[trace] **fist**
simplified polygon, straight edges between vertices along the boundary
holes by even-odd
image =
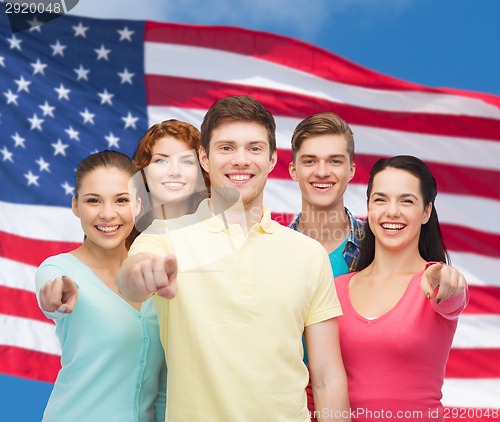
[[[425,271],[421,280],[420,285],[421,290],[427,298],[431,299],[435,298],[438,304],[442,301],[458,294],[465,289],[466,284],[464,276],[456,269],[442,263],[437,263],[429,266]],[[438,287],[437,293],[435,295],[435,289]]]
[[[76,305],[78,294],[78,289],[75,283],[68,276],[62,276],[48,282],[40,289],[39,296],[40,305],[43,310],[47,312],[54,312],[56,311],[67,314],[71,313]]]
[[[132,268],[131,276],[135,283],[142,287],[145,294],[149,294],[157,293],[163,297],[170,299],[174,298],[177,293],[177,285],[176,281],[177,273],[177,261],[175,255],[168,255],[165,257],[155,256],[139,262]]]

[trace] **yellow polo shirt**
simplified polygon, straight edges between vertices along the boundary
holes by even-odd
[[[227,225],[221,216],[213,216],[205,200],[195,214],[168,221],[156,220],[133,244],[129,254],[148,252],[163,256],[171,252],[177,256],[179,268],[178,278],[179,292],[173,300],[167,300],[159,296],[154,296],[160,327],[160,335],[165,351],[168,370],[167,393],[167,422],[189,421],[212,422],[308,421],[305,388],[308,382],[308,371],[303,362],[302,335],[305,327],[342,314],[327,253],[319,243],[272,220],[269,212],[245,235],[239,225]]]

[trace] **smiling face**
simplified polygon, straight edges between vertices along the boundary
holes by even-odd
[[[343,135],[336,135],[330,134],[311,137],[302,141],[294,162],[290,163],[289,170],[292,179],[298,182],[302,195],[303,207],[312,206],[319,208],[335,209],[337,206],[343,208],[343,197],[349,182],[355,174],[355,164],[351,162],[347,149],[347,143]]]
[[[374,175],[371,192],[368,201],[368,220],[376,241],[376,246],[393,250],[401,250],[405,248],[413,248],[418,251],[418,244],[422,225],[428,222],[432,208],[432,204],[425,204],[421,192],[419,179],[407,171],[389,167]]]
[[[175,201],[184,201],[188,202],[191,195],[196,191],[198,181],[200,181],[201,175],[195,151],[190,148],[185,142],[176,139],[170,136],[165,136],[155,142],[152,148],[152,157],[149,165],[144,169],[149,189],[152,195],[155,205],[163,204]]]
[[[87,237],[85,243],[107,250],[125,247],[125,240],[133,228],[135,215],[139,212],[140,204],[135,198],[135,192],[131,190],[129,186],[130,174],[122,170],[112,167],[98,167],[83,176],[77,193],[72,202],[72,209],[75,215],[80,218],[83,231]]]
[[[209,174],[212,187],[224,197],[224,189],[217,190],[217,187],[228,188],[238,191],[245,207],[254,206],[262,206],[263,192],[268,175],[275,166],[277,158],[276,152],[270,154],[270,149],[267,130],[263,125],[254,122],[242,121],[229,121],[220,125],[212,131],[210,142],[209,157],[203,148],[200,149],[200,163]]]

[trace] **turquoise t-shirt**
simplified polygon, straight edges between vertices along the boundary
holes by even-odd
[[[91,269],[72,254],[62,254],[46,259],[36,272],[36,286],[37,296],[43,284],[63,275],[70,277],[78,286],[78,298],[74,311],[70,314],[61,314],[57,312],[44,312],[47,317],[55,320],[57,336],[61,345],[61,367],[45,410],[43,421],[114,422],[164,421],[166,402],[166,367],[163,349],[160,342],[157,316],[151,299],[143,303],[141,310],[137,310],[102,282]]]
[[[329,256],[330,262],[334,276],[335,277],[345,274],[349,273],[349,269],[343,255],[343,252],[348,240],[347,237],[342,244],[338,246],[335,250],[330,253]]]

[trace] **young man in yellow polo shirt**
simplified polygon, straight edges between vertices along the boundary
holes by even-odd
[[[274,118],[258,101],[246,95],[221,99],[206,113],[201,129],[200,162],[211,178],[211,198],[201,204],[195,214],[168,221],[155,221],[134,243],[117,279],[121,292],[131,301],[142,302],[153,293],[158,313],[161,337],[168,365],[167,420],[215,422],[309,421],[305,391],[309,372],[304,364],[301,337],[305,332],[313,391],[319,420],[350,420],[346,378],[340,353],[336,318],[341,312],[326,251],[320,244],[271,220],[270,213],[263,205],[263,191],[267,178],[277,162]]]

